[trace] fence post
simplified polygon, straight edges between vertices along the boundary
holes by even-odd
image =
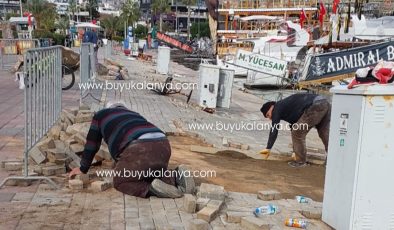
[[[83,99],[87,97],[87,96],[91,96],[94,100],[99,101],[101,101],[100,100],[94,97],[91,93],[91,88],[89,88],[95,86],[92,84],[90,84],[95,82],[96,74],[96,62],[93,44],[89,43],[82,43],[80,47],[80,102],[81,106],[83,102]]]
[[[36,48],[27,50],[24,59],[24,73],[25,79],[24,102],[25,124],[24,162],[24,171],[23,176],[13,176],[7,177],[0,185],[0,189],[9,179],[22,180],[44,180],[55,188],[59,188],[50,178],[43,176],[29,176],[28,169],[29,151],[40,141],[54,124],[59,120],[61,112],[62,76],[62,51],[61,46],[53,46],[55,47]]]

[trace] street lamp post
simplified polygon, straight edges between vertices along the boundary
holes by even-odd
[[[19,0],[20,6],[20,14],[22,18],[23,16],[22,4],[22,0]]]

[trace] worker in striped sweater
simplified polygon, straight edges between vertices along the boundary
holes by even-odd
[[[164,133],[164,132],[137,113],[127,109],[125,103],[121,101],[107,103],[106,108],[97,112],[94,116],[90,127],[81,160],[80,167],[72,170],[69,175],[71,177],[78,174],[87,173],[91,165],[95,155],[100,148],[102,139],[107,143],[110,154],[116,163],[113,172],[114,179],[113,180],[115,189],[126,194],[145,198],[154,195],[158,197],[175,198],[180,197],[185,193],[192,193],[194,189],[194,182],[193,177],[186,176],[187,167],[183,165],[178,166],[175,170],[167,170],[168,164],[171,154],[171,148],[169,142]]]

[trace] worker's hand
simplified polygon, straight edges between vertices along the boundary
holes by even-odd
[[[82,172],[81,172],[79,167],[77,167],[73,169],[72,170],[69,174],[69,176],[68,174],[69,178],[71,178],[76,175],[82,174]]]
[[[270,155],[270,151],[272,150],[268,149],[264,149],[258,153],[260,153],[260,154],[264,155],[264,159],[268,159],[269,155]]]

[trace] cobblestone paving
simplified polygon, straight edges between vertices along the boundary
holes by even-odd
[[[124,195],[112,189],[99,193],[92,193],[87,190],[82,192],[73,192],[65,188],[61,190],[50,190],[47,185],[35,183],[28,187],[14,187],[8,186],[0,190],[0,229],[175,229],[188,229],[189,221],[196,218],[196,214],[185,213],[182,209],[183,199],[160,199],[156,198],[144,199]],[[263,100],[234,89],[234,98],[231,110],[220,110],[215,114],[208,114],[191,105],[186,105],[184,96],[160,96],[150,90],[132,90],[125,92],[113,91],[93,91],[93,96],[101,99],[101,107],[107,99],[122,98],[129,104],[130,108],[139,112],[166,132],[192,131],[186,128],[190,121],[198,123],[222,121],[227,122],[246,120],[260,120],[261,116],[257,111]],[[24,125],[23,104],[23,91],[19,90],[11,75],[0,71],[0,160],[21,158],[23,150],[23,129]],[[256,207],[267,203],[257,199],[256,194],[235,193],[229,192],[226,200],[226,204],[217,218],[210,223],[210,229],[242,229],[240,224],[226,222],[225,213],[229,211],[250,212]],[[234,141],[251,145],[251,150],[245,153],[251,156],[258,157],[255,152],[264,146],[267,138],[267,131],[237,132],[230,134],[219,131],[195,131],[202,138],[220,148],[224,136]],[[156,80],[164,81],[164,76],[152,74],[153,68],[150,64],[133,61],[128,61],[127,68],[135,81],[140,81],[148,74],[153,75]],[[301,217],[295,205],[288,200],[280,200],[271,202],[287,209],[273,218],[277,229],[282,229],[284,217]],[[77,107],[79,100],[79,90],[77,84],[72,89],[63,93],[63,107]],[[289,153],[289,133],[283,133],[276,145],[275,151]],[[177,69],[176,73],[186,76],[177,78],[185,81],[196,81],[196,73],[179,66],[172,64]],[[328,229],[322,222],[312,220],[309,229]],[[0,170],[0,181],[11,174],[7,172]],[[96,101],[88,97],[83,101],[92,106]],[[192,102],[196,102],[196,94],[194,92]]]

